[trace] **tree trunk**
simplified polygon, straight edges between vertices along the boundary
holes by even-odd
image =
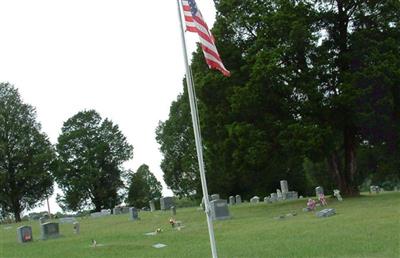
[[[21,222],[21,208],[18,200],[14,200],[12,201],[13,205],[12,210],[15,218],[15,222]]]
[[[344,131],[344,163],[340,162],[341,159],[336,151],[331,154],[327,159],[328,163],[328,167],[332,176],[336,183],[342,194],[346,196],[358,196],[359,192],[357,179],[356,160],[356,131],[354,127],[346,127]]]
[[[344,162],[344,169],[343,173],[347,183],[346,187],[341,190],[344,195],[355,196],[359,195],[359,191],[357,181],[356,157],[356,129],[352,126],[347,126],[344,130],[344,149],[345,153]]]

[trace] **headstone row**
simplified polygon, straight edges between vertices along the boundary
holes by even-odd
[[[41,237],[39,237],[43,240],[46,240],[52,238],[56,238],[60,236],[59,229],[59,223],[51,222],[47,222],[40,224]],[[29,226],[22,226],[17,228],[17,238],[18,242],[23,243],[34,241],[33,240],[32,228]],[[79,233],[79,224],[78,222],[74,222],[74,231],[75,233]]]

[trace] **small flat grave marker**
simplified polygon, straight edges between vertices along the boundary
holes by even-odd
[[[331,208],[327,208],[329,209],[324,209],[316,213],[316,216],[319,217],[329,217],[335,215],[336,213],[335,209]]]
[[[156,243],[158,244],[154,244],[153,247],[159,249],[159,248],[163,248],[167,246],[167,245],[160,243]]]

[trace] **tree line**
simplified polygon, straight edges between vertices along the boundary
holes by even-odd
[[[140,207],[147,206],[150,199],[161,197],[162,186],[151,172],[146,164],[141,165],[135,173],[130,170],[125,171],[121,164],[133,157],[133,147],[129,144],[117,125],[108,119],[103,119],[95,110],[87,110],[79,112],[64,122],[57,144],[52,145],[45,133],[41,132],[41,126],[36,120],[36,113],[34,107],[24,103],[17,90],[10,83],[0,83],[0,219],[11,213],[17,222],[21,220],[21,213],[36,206],[53,194],[54,180],[58,184],[64,195],[57,195],[57,201],[63,210],[78,211],[91,208],[96,211],[103,209],[111,209],[124,201],[129,205]]]
[[[315,186],[322,185],[329,190],[337,187],[345,195],[357,196],[363,183],[387,184],[388,188],[400,183],[400,2],[396,0],[378,1],[336,0],[215,0],[216,20],[212,31],[216,39],[217,46],[225,65],[233,73],[229,79],[207,68],[200,48],[194,53],[191,66],[196,90],[204,148],[205,162],[209,191],[219,193],[224,196],[240,194],[246,197],[269,194],[279,187],[279,180],[287,179],[291,189],[297,190],[302,194],[311,194]],[[169,118],[160,123],[156,131],[164,158],[161,165],[166,183],[178,196],[201,196],[201,190],[185,80],[183,93],[171,104]]]

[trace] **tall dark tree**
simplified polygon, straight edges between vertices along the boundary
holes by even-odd
[[[137,172],[132,175],[131,174],[128,195],[126,202],[130,205],[137,207],[146,207],[149,205],[149,201],[153,199],[161,197],[162,185],[150,171],[148,166],[145,163],[138,168]]]
[[[279,0],[242,1],[230,0],[216,0],[217,18],[213,31],[219,51],[225,64],[232,72],[232,76],[228,79],[207,68],[200,49],[194,55],[192,66],[198,96],[208,182],[211,190],[226,194],[259,194],[274,190],[281,178],[290,178],[291,187],[303,192],[311,188],[309,184],[329,182],[329,187],[339,187],[344,195],[355,195],[359,193],[358,186],[367,175],[365,167],[377,178],[398,179],[399,131],[399,50],[399,17],[400,1],[314,0],[295,1]],[[169,156],[170,163],[181,163],[177,157]],[[362,166],[362,170],[357,168],[357,159]],[[175,119],[172,114],[166,123]],[[373,154],[375,159],[365,158]],[[357,151],[363,154],[357,158]]]
[[[111,208],[120,203],[122,197],[118,191],[124,187],[121,176],[123,176],[122,164],[133,156],[133,149],[117,126],[107,119],[103,120],[97,112],[93,110],[81,111],[66,121],[62,128],[62,132],[58,139],[57,147],[58,157],[58,169],[55,174],[57,183],[63,191],[64,195],[58,199],[67,210],[77,210],[92,204],[97,212],[104,208]]]
[[[330,172],[344,194],[355,195],[359,193],[358,186],[365,175],[357,167],[357,151],[364,145],[378,147],[383,144],[389,146],[390,152],[399,154],[399,113],[397,105],[399,98],[400,63],[398,59],[400,36],[399,23],[400,1],[376,1],[336,0],[334,1],[318,1],[316,9],[319,16],[318,20],[322,34],[319,38],[321,44],[316,49],[316,54],[313,67],[316,76],[317,88],[321,95],[323,115],[319,111],[319,116],[308,116],[319,125],[332,128],[336,144],[326,153]]]
[[[35,108],[23,102],[18,92],[13,86],[8,83],[0,83],[0,203],[2,213],[12,213],[17,222],[21,220],[20,213],[26,209],[32,208],[52,194],[53,190],[53,178],[51,174],[54,162],[55,155],[54,150],[47,137],[41,130],[40,125],[36,120]]]

